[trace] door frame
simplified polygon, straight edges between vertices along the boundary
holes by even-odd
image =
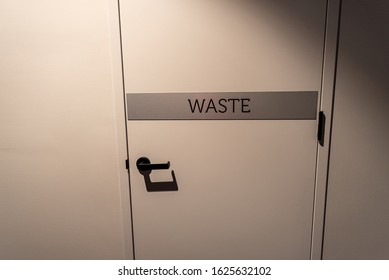
[[[324,45],[323,60],[323,66],[321,92],[319,100],[319,112],[323,111],[326,116],[324,142],[323,147],[317,142],[316,176],[312,225],[311,256],[311,260],[320,260],[322,257],[325,216],[328,176],[328,169],[330,154],[333,108],[335,80],[337,61],[338,46],[341,6],[341,0],[327,0],[327,10]]]
[[[110,29],[111,62],[111,73],[113,73],[113,83],[112,85],[114,94],[113,99],[114,99],[117,143],[119,169],[118,171],[119,175],[121,210],[122,222],[124,259],[135,259],[134,248],[131,198],[130,175],[126,167],[126,163],[129,156],[127,145],[127,122],[125,104],[125,94],[123,68],[122,49],[121,34],[120,11],[120,5],[119,0],[107,0],[107,18]]]

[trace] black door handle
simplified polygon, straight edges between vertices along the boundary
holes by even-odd
[[[154,170],[161,169],[170,169],[170,162],[165,163],[161,163],[151,164],[151,161],[146,157],[141,157],[137,160],[136,165],[139,171],[143,175],[145,182],[146,188],[148,192],[171,191],[178,191],[178,187],[175,175],[173,169],[171,172],[172,177],[172,181],[164,182],[152,182],[150,177],[150,173]]]
[[[168,169],[170,168],[170,164],[169,160],[167,163],[159,163],[151,164],[150,160],[146,157],[142,157],[137,160],[136,165],[139,171],[142,173],[141,171],[148,171],[155,170]]]

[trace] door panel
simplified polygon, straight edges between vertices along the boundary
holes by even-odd
[[[314,121],[303,121],[299,124],[275,121],[260,122],[254,123],[250,121],[207,121],[177,122],[161,121],[157,123],[151,122],[131,122],[131,130],[129,144],[135,149],[131,153],[131,163],[133,207],[136,253],[137,258],[207,258],[309,258],[311,223],[315,158],[314,153],[315,147],[311,144],[310,150],[304,146],[309,142],[314,142]],[[146,192],[143,178],[136,169],[135,162],[140,156],[147,156],[154,162],[171,161],[171,167],[175,172],[179,188],[179,192],[153,193]],[[153,181],[172,181],[169,171],[160,171],[158,175],[154,170],[151,176]],[[295,161],[289,159],[298,159],[297,166]]]
[[[143,259],[308,259],[310,254],[316,153],[316,120],[156,120],[140,121],[128,120],[128,137],[135,248],[135,258]],[[285,1],[124,1],[120,2],[125,85],[126,94],[143,93],[237,92],[258,91],[320,91],[326,1]],[[175,171],[179,191],[165,192],[147,192],[143,176],[136,169],[136,160],[145,155],[154,163],[171,161],[170,170],[154,170],[150,175],[153,182],[172,181],[171,169]]]

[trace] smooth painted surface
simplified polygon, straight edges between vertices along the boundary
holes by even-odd
[[[128,139],[130,155],[130,169],[134,223],[135,257],[139,259],[308,259],[310,254],[315,177],[317,120],[292,120],[224,121],[128,121]],[[291,91],[320,91],[321,82],[326,1],[201,1],[142,1],[120,1],[121,11],[125,83],[125,93],[200,92]],[[146,156],[154,163],[170,161],[178,182],[179,192],[147,193],[143,178],[134,164],[140,156]],[[169,170],[152,171],[152,181],[168,181],[172,179]]]
[[[336,81],[333,129],[329,175],[327,210],[324,238],[323,259],[389,259],[389,171],[389,154],[388,150],[389,136],[388,128],[389,114],[388,108],[389,102],[389,85],[388,81],[389,65],[388,51],[389,47],[389,5],[387,1],[358,1],[344,0],[342,4],[338,65]]]
[[[111,44],[114,33],[111,25],[113,20],[118,31],[118,21],[109,17],[114,15],[111,2],[94,0],[90,1],[1,1],[0,6],[0,220],[0,259],[120,259],[131,256],[128,238],[130,238],[128,215],[122,216],[122,205],[128,195],[122,186],[128,183],[123,175],[125,154],[118,153],[122,150],[117,135],[123,134],[124,126],[116,117],[124,114],[114,108],[117,103],[117,81],[112,77],[117,69],[113,63],[119,54],[119,40]]]

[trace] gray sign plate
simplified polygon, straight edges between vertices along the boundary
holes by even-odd
[[[317,101],[318,95],[317,91],[294,91],[292,92],[238,92],[234,93],[230,92],[226,93],[131,93],[127,94],[127,98],[128,120],[283,120],[316,119],[317,111]]]

